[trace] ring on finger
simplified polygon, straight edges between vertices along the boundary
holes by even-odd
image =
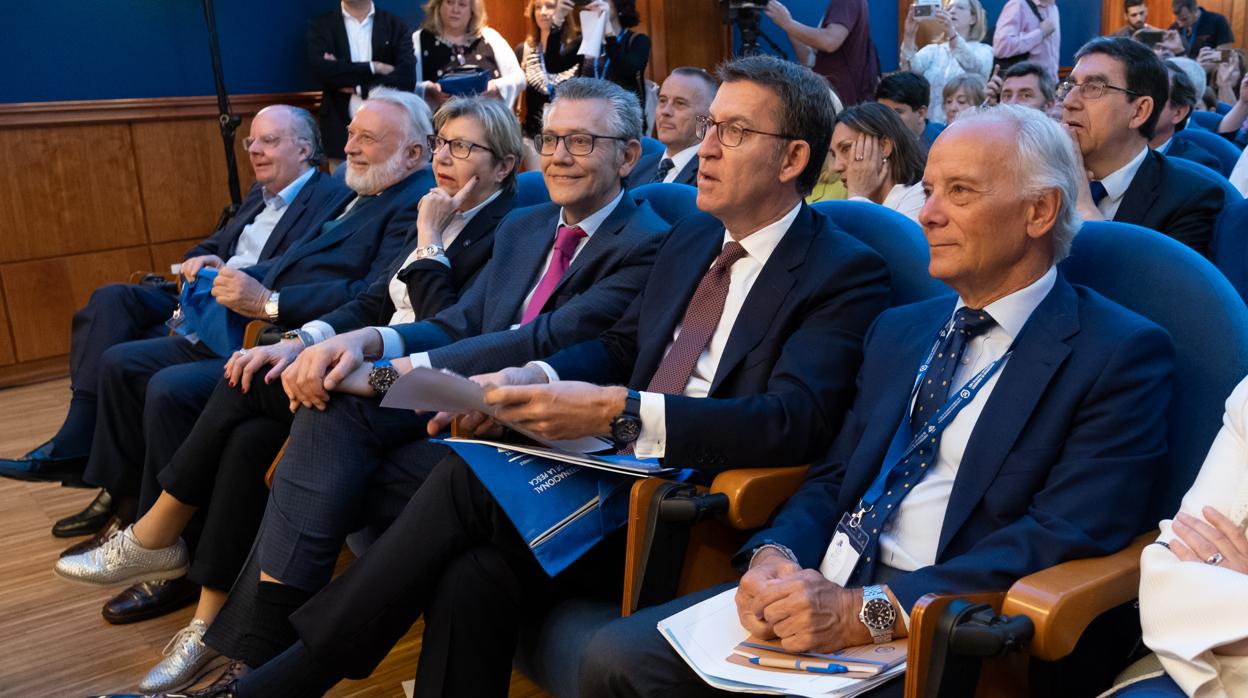
[[[1219,565],[1224,559],[1224,555],[1220,552],[1216,552],[1204,560],[1206,563],[1212,565]]]
[[[244,349],[240,349],[236,352],[238,356],[245,356],[247,352],[247,349],[243,348]]]

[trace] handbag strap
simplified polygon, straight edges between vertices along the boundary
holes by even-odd
[[[1038,21],[1044,22],[1044,19],[1040,12],[1038,7],[1034,1],[1035,0],[1026,0],[1027,4]]]

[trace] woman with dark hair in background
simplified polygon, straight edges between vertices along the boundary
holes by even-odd
[[[559,84],[577,75],[579,67],[576,54],[580,39],[579,20],[576,14],[568,14],[574,5],[574,0],[529,0],[525,10],[525,16],[528,29],[526,39],[516,47],[516,53],[525,77],[525,117],[522,123],[522,131],[526,137],[532,137],[540,132],[543,110]],[[568,30],[562,33],[557,56],[548,63],[554,65],[571,65],[557,73],[547,62],[546,53],[554,18],[564,8]]]
[[[457,72],[484,71],[488,76],[483,95],[501,99],[509,108],[513,109],[524,82],[524,75],[512,49],[498,32],[488,26],[484,0],[428,0],[423,8],[424,18],[421,29],[413,33],[412,40],[416,61],[416,75],[415,92],[427,100],[434,111],[451,95],[442,90],[441,80]]]
[[[580,56],[573,54],[570,61],[561,57],[565,61],[555,65],[553,59],[559,52],[564,38],[565,21],[573,11],[572,2],[559,2],[555,13],[546,46],[547,69],[553,72],[565,70],[576,65],[577,60],[583,59],[580,65],[580,75],[608,80],[636,94],[644,113],[646,106],[646,91],[644,72],[651,51],[651,39],[646,35],[631,30],[640,23],[635,0],[595,0],[579,11],[595,11],[605,16],[606,24],[601,51],[598,56]]]
[[[869,201],[897,211],[917,222],[919,212],[925,201],[921,180],[926,163],[925,156],[914,135],[891,109],[877,103],[864,103],[847,109],[837,116],[832,136],[831,153],[835,159],[833,167],[844,183],[850,200]]]

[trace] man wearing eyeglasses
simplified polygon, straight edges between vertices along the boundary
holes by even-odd
[[[1058,96],[1063,106],[1062,120],[1082,156],[1081,168],[1086,174],[1089,186],[1081,188],[1078,211],[1087,220],[1110,220],[1139,225],[1161,232],[1208,256],[1213,227],[1225,199],[1214,175],[1179,159],[1169,158],[1148,148],[1163,107],[1169,96],[1169,75],[1161,60],[1142,44],[1129,39],[1104,37],[1087,42],[1076,55],[1077,63],[1069,78],[1059,86]]]
[[[699,214],[679,221],[663,245],[647,282],[620,321],[598,338],[567,348],[543,361],[474,378],[495,385],[484,398],[504,415],[548,439],[610,434],[619,449],[662,459],[667,466],[695,468],[703,480],[726,468],[803,463],[827,446],[848,408],[865,330],[887,302],[887,274],[881,258],[802,202],[819,176],[834,115],[826,81],[808,69],[772,57],[756,56],[734,60],[718,70],[723,85],[700,124]],[[452,455],[438,464],[389,530],[354,564],[293,617],[300,641],[230,688],[234,696],[319,696],[343,677],[366,676],[419,616],[425,614],[425,631],[414,696],[505,696],[522,619],[543,613],[549,604],[573,593],[618,600],[622,532],[616,531],[563,574],[552,578],[541,569],[509,520],[462,459]],[[552,114],[544,136],[564,135]],[[487,429],[481,415],[472,415],[464,427]],[[429,431],[445,425],[450,415],[438,415]],[[567,97],[569,83],[562,83],[556,103]]]

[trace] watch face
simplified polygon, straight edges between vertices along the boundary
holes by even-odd
[[[641,425],[640,420],[632,417],[622,416],[614,419],[611,426],[613,440],[618,444],[626,444],[635,442],[640,435]]]
[[[862,613],[862,620],[868,628],[879,630],[885,630],[893,628],[896,620],[896,610],[890,602],[884,599],[872,599],[865,604]]]

